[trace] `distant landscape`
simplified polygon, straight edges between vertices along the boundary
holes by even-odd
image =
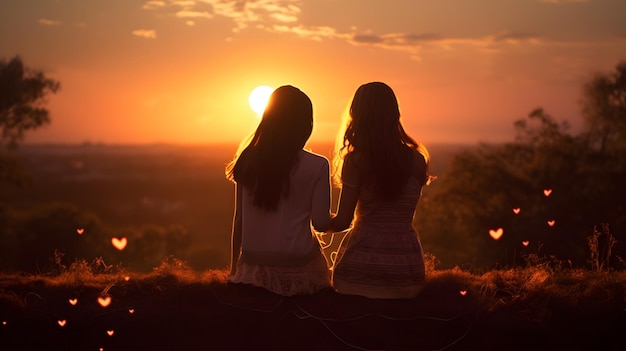
[[[61,203],[73,206],[77,211],[94,214],[110,230],[111,235],[121,236],[127,228],[140,228],[146,226],[168,227],[179,226],[188,232],[190,241],[184,250],[179,250],[176,258],[184,260],[196,269],[214,269],[225,268],[228,263],[233,202],[233,185],[224,178],[224,167],[232,158],[238,145],[223,144],[205,145],[109,145],[84,143],[77,145],[22,145],[17,152],[29,176],[25,185],[19,188],[9,187],[0,188],[0,197],[14,209],[26,211],[50,203]],[[443,178],[452,154],[471,146],[465,145],[428,145],[432,159],[432,172]],[[308,145],[312,151],[331,157],[333,144]],[[121,264],[128,268],[146,268],[128,261],[128,256],[118,255],[120,261],[106,264]],[[437,186],[437,181],[424,191],[424,198]],[[75,237],[76,233],[73,228],[66,235]],[[116,250],[105,242],[112,255]],[[85,228],[85,236],[89,235],[90,228]],[[336,189],[332,204],[336,204]],[[48,256],[53,257],[54,252],[50,251]],[[51,233],[38,233],[43,236]]]

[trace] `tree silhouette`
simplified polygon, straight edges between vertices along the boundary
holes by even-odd
[[[580,134],[574,135],[569,132],[567,123],[558,123],[541,108],[533,110],[527,117],[514,123],[516,134],[513,142],[491,145],[485,144],[458,154],[454,157],[446,174],[440,178],[437,189],[430,195],[429,203],[420,208],[417,225],[422,234],[425,250],[434,253],[445,265],[468,264],[473,267],[487,267],[495,264],[510,265],[519,261],[520,254],[538,253],[552,255],[577,265],[584,265],[589,255],[586,238],[593,233],[594,226],[607,222],[618,242],[626,235],[626,129],[626,62],[617,65],[617,73],[606,75],[599,74],[586,84],[582,101],[586,127]],[[489,230],[503,228],[504,234],[497,242],[489,236]],[[626,252],[618,243],[614,253],[619,254]]]
[[[0,141],[4,147],[13,148],[23,139],[24,131],[35,129],[50,122],[48,109],[44,108],[46,96],[50,93],[56,93],[60,87],[60,83],[47,77],[40,71],[32,70],[25,67],[20,57],[16,56],[9,61],[0,60],[0,126],[2,130]]]
[[[40,71],[30,69],[25,67],[20,57],[17,56],[8,61],[4,59],[0,60],[0,182],[19,183],[23,178],[23,172],[19,167],[17,160],[6,152],[16,148],[19,142],[23,140],[25,131],[36,129],[50,122],[49,113],[45,106],[47,96],[51,93],[56,93],[60,88],[60,83],[55,80],[48,78]]]
[[[590,145],[602,153],[619,148],[622,152],[626,147],[626,60],[617,65],[615,71],[607,74],[596,74],[584,87],[584,96],[582,100],[584,119],[587,131],[587,140]]]

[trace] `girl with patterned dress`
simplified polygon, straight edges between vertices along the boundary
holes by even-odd
[[[431,179],[428,173],[429,156],[425,147],[415,141],[405,132],[400,120],[400,112],[395,94],[389,86],[380,82],[372,82],[359,87],[352,100],[349,118],[342,141],[335,154],[335,163],[340,170],[339,179],[341,191],[337,214],[332,218],[329,232],[349,230],[341,244],[333,266],[332,283],[337,292],[374,298],[414,298],[421,290],[425,280],[424,256],[421,243],[413,224],[414,213],[423,188]]]

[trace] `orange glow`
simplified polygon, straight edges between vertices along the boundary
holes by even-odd
[[[84,233],[84,229],[83,228],[80,228],[76,229],[76,231],[78,235],[82,235]]]
[[[550,220],[546,222],[548,223],[547,224],[551,227],[553,227],[555,224],[555,220]]]
[[[59,326],[64,327],[66,324],[66,320],[59,320],[57,321],[59,325]]]
[[[76,299],[70,299],[68,300],[70,304],[74,306],[75,305],[77,304],[78,300],[79,299],[74,298]]]
[[[529,245],[529,241],[522,241],[522,245],[526,247]]]
[[[521,209],[519,208],[513,208],[514,215],[515,213],[516,215],[520,213]]]
[[[552,191],[552,189],[544,189],[543,192],[546,197],[549,197],[551,195]]]
[[[449,21],[450,8],[435,2],[425,11],[416,11],[416,2],[408,1],[364,7],[352,12],[348,23],[340,14],[346,5],[336,1],[290,3],[286,6],[265,0],[243,9],[218,6],[205,13],[206,1],[143,1],[143,7],[129,2],[88,6],[78,9],[69,2],[56,1],[54,13],[58,18],[33,20],[40,14],[24,2],[3,9],[4,23],[21,22],[19,40],[5,40],[0,45],[3,52],[23,55],[27,65],[61,81],[61,91],[49,98],[50,125],[27,135],[27,142],[137,144],[154,143],[238,143],[258,123],[247,102],[251,89],[262,84],[275,87],[290,83],[305,92],[313,100],[316,126],[311,141],[333,141],[343,107],[360,84],[375,80],[388,82],[399,98],[406,129],[419,141],[474,143],[481,141],[508,141],[515,135],[511,124],[539,104],[556,117],[579,119],[580,82],[586,76],[611,66],[624,57],[626,39],[612,35],[615,20],[602,20],[598,17],[583,29],[575,24],[592,20],[584,14],[602,12],[603,2],[584,1],[588,11],[565,11],[573,17],[537,22],[532,35],[515,35],[516,22],[507,24],[509,12],[496,6],[490,11],[469,11],[462,21]],[[537,6],[538,0],[524,2],[521,23],[555,14],[553,6]],[[554,28],[562,28],[568,40],[555,40]],[[52,43],[85,43],[66,48]],[[194,19],[181,18],[181,8]],[[423,39],[419,33],[440,33]],[[89,35],[97,35],[97,42],[88,42]],[[382,10],[394,15],[379,17]],[[138,28],[142,22],[150,28]]]

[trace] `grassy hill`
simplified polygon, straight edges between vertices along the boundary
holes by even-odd
[[[225,283],[225,272],[217,270],[197,271],[189,269],[183,262],[173,260],[162,265],[149,274],[128,273],[121,270],[96,273],[87,264],[77,264],[58,275],[2,275],[0,281],[0,350],[361,350],[625,350],[626,272],[598,272],[557,268],[545,265],[473,274],[458,269],[444,270],[429,269],[426,288],[419,297],[408,300],[375,300],[354,296],[339,295],[329,290],[309,296],[282,297],[258,288]],[[108,306],[102,307],[100,298],[111,298]]]

